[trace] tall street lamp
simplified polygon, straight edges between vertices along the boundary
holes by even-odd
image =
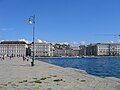
[[[33,25],[33,56],[31,64],[31,66],[34,66],[35,54],[35,15],[31,16],[29,18],[29,24],[32,25]]]

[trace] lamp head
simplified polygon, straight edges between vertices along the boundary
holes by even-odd
[[[30,17],[28,21],[29,24],[33,24],[33,19],[32,21]]]

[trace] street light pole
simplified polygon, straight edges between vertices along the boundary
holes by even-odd
[[[35,54],[35,15],[34,15],[30,17],[29,20],[29,24],[32,24],[33,26],[33,58],[32,59],[31,66],[34,66]]]

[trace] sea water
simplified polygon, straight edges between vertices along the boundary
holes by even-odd
[[[52,58],[42,59],[42,60],[52,64],[57,65],[63,67],[67,67],[79,69],[84,70],[89,74],[96,75],[94,76],[107,77],[113,77],[120,78],[120,57],[100,57],[98,58]]]

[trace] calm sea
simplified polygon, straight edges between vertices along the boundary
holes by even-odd
[[[103,57],[101,58],[56,58],[42,59],[43,61],[53,64],[64,67],[69,67],[79,69],[85,70],[87,73],[97,76],[104,77],[113,77],[120,78],[120,57]]]

